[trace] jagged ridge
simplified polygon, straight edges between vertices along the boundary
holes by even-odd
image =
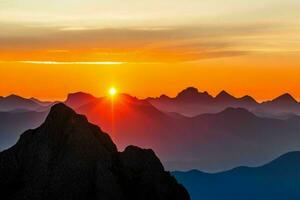
[[[108,135],[102,132],[100,128],[88,122],[85,116],[79,115],[63,104],[58,104],[53,106],[45,122],[38,128],[33,130],[29,130],[24,133],[16,145],[0,154],[0,190],[1,198],[8,199],[63,199],[76,199],[80,200],[91,199],[99,199],[103,200],[119,199],[156,200],[173,199],[184,200],[189,199],[189,195],[183,187],[177,183],[175,179],[167,172],[165,172],[163,166],[152,150],[146,150],[131,146],[127,147],[124,152],[118,152],[116,147]]]

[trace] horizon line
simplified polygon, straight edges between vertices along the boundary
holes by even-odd
[[[77,91],[77,92],[67,92],[64,98],[40,98],[33,96],[27,96],[19,95],[15,93],[13,93],[3,96],[0,95],[0,97],[7,97],[13,95],[21,97],[27,99],[35,98],[42,101],[63,101],[63,99],[66,100],[69,94],[83,93],[92,95],[93,96],[97,98],[100,98],[105,96],[106,95],[101,96],[95,95],[93,93],[81,91]],[[272,101],[282,96],[287,94],[289,95],[299,103],[300,103],[299,99],[295,98],[293,95],[288,92],[283,93],[270,99],[259,100],[252,96],[248,94],[242,96],[236,97],[238,96],[233,95],[225,90],[221,90],[217,95],[212,95],[207,91],[202,91],[204,92],[198,91],[201,93],[207,92],[208,94],[214,98],[216,98],[218,94],[224,91],[233,97],[237,99],[240,99],[246,96],[248,96],[252,98],[258,103],[260,104],[265,102]],[[159,98],[163,95],[166,95],[166,96],[170,98],[176,98],[179,93],[186,89],[186,88],[176,93],[178,94],[174,96],[170,96],[165,94],[158,95],[160,96],[156,96],[138,97],[138,96],[127,93],[119,93],[122,94],[126,94],[139,99],[143,100],[149,98]]]

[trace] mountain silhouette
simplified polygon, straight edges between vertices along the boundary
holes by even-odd
[[[248,166],[258,166],[266,163],[280,155],[287,152],[300,150],[299,138],[300,124],[300,118],[296,115],[287,114],[286,119],[274,119],[265,117],[261,117],[245,108],[227,108],[216,113],[208,113],[199,115],[192,117],[187,117],[181,114],[172,112],[164,112],[158,109],[146,100],[142,100],[126,94],[120,94],[114,97],[114,101],[109,97],[104,97],[98,98],[88,94],[80,93],[75,93],[70,95],[66,103],[79,113],[86,115],[89,121],[100,126],[104,131],[109,132],[111,136],[120,150],[125,149],[129,144],[154,149],[157,154],[161,159],[168,170],[182,170],[197,169],[209,172],[214,172],[227,170],[241,165]],[[9,122],[0,124],[0,136],[1,138],[0,145],[4,144],[3,148],[13,144],[17,139],[20,132],[26,128],[35,127],[40,124],[43,120],[33,120],[34,124],[30,127],[30,115],[24,125],[17,123]],[[196,89],[189,89],[187,93],[194,94]],[[252,99],[247,96],[242,99],[247,101]],[[25,116],[21,113],[14,113],[14,117],[20,115]],[[4,140],[9,135],[9,140]],[[186,97],[189,95],[182,95]]]
[[[6,97],[0,97],[0,111],[8,111],[20,109],[29,110],[33,110],[31,111],[37,110],[42,108],[43,106],[32,100],[28,99],[15,95],[10,95]]]
[[[225,109],[229,107],[234,107],[236,108],[241,107],[250,110],[254,109],[255,107],[259,105],[253,98],[249,96],[245,96],[240,98],[236,98],[223,90],[215,98],[206,92],[201,92],[196,88],[190,87],[185,89],[179,93],[176,97],[172,98],[165,95],[158,98],[146,98],[150,103],[160,110],[167,112],[174,112],[182,114],[189,117],[194,116],[201,114],[208,113],[215,113],[220,112]]]
[[[218,101],[229,102],[234,101],[237,99],[225,91],[224,90],[222,91],[214,98]]]
[[[51,106],[55,102],[47,102],[41,101],[35,98],[31,98],[29,99],[21,97],[17,95],[10,95],[6,97],[0,97],[0,151],[9,147],[15,144],[21,133],[30,128],[38,127],[44,120]]]
[[[188,200],[189,196],[185,189],[180,185],[176,181],[168,172],[165,172],[163,166],[152,150],[143,149],[133,146],[129,146],[122,152],[118,152],[115,145],[107,134],[103,132],[100,128],[88,122],[85,116],[76,114],[73,110],[63,104],[58,104],[53,106],[44,123],[36,129],[26,131],[20,138],[16,145],[7,150],[0,153],[0,194],[2,199],[33,199],[37,200],[42,199],[58,199],[65,200],[74,199],[78,200],[93,199],[148,200],[167,200],[171,199],[180,200]]]
[[[246,200],[261,199],[284,200],[282,199],[297,200],[300,198],[300,192],[298,187],[300,183],[300,173],[299,169],[300,163],[300,152],[292,152],[284,155],[266,165],[257,168],[241,167],[225,172],[214,174],[209,174],[194,170],[187,172],[172,172],[180,182],[184,184],[190,193],[192,199],[214,200],[225,199]]]
[[[194,168],[211,172],[227,170],[241,165],[252,166],[257,166],[265,163],[286,152],[300,150],[300,146],[297,141],[300,137],[297,133],[300,129],[300,118],[296,116],[287,120],[271,119],[256,116],[251,112],[243,108],[228,108],[218,113],[204,114],[193,117],[186,117],[176,113],[166,113],[159,110],[147,101],[138,99],[125,94],[121,94],[115,97],[112,108],[112,101],[109,97],[97,98],[74,109],[79,113],[86,115],[90,121],[100,126],[106,131],[110,133],[119,148],[123,149],[129,144],[155,149],[156,152],[163,161],[168,169],[179,169],[184,170]]]
[[[0,111],[0,151],[5,149],[15,144],[21,133],[31,128],[33,128],[37,127],[44,121],[46,117],[48,112],[47,111],[43,112],[30,111],[26,110],[13,110],[15,111],[5,112]]]
[[[110,132],[120,149],[124,149],[128,144],[132,144],[143,147],[157,149],[160,145],[156,141],[163,137],[160,133],[167,128],[168,121],[171,118],[157,109],[148,102],[144,100],[140,100],[127,94],[120,94],[115,97],[113,103],[111,98],[107,97],[99,98],[82,105],[74,108],[77,112],[86,115],[91,122],[97,124],[102,127],[105,131]],[[158,144],[153,146],[156,142]]]
[[[213,97],[211,96],[206,92],[201,93],[198,89],[193,87],[189,87],[180,92],[176,97],[179,101],[192,102],[192,103],[197,102],[207,102],[211,101]]]
[[[206,92],[199,92],[197,88],[190,87],[180,92],[177,96],[173,98],[163,95],[158,98],[146,98],[150,103],[160,110],[167,112],[176,112],[189,117],[194,116],[201,114],[208,113],[215,113],[220,112],[225,109],[229,107],[240,108],[238,107],[244,108],[258,115],[263,117],[280,118],[285,118],[290,115],[300,115],[300,105],[291,95],[287,93],[280,96],[270,101],[259,103],[252,97],[247,95],[239,98],[233,96],[227,92],[223,90],[215,97],[213,97]]]
[[[260,112],[265,113],[270,115],[268,116],[281,115],[279,114],[283,115],[288,113],[293,114],[300,114],[300,105],[290,94],[286,93],[270,101],[263,102],[257,110]]]
[[[76,108],[87,103],[97,99],[97,98],[90,94],[89,94],[82,92],[76,92],[78,93],[73,93],[69,94],[65,102],[65,104],[72,107],[72,108]]]

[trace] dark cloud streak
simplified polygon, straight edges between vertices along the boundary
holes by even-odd
[[[240,38],[261,35],[271,32],[274,28],[280,26],[277,24],[261,24],[239,25],[211,25],[179,27],[138,28],[106,29],[85,29],[69,27],[39,27],[2,25],[2,33],[0,33],[0,51],[3,52],[7,51],[12,52],[23,52],[46,51],[60,49],[70,51],[76,51],[97,53],[135,54],[144,59],[152,61],[160,57],[158,54],[166,55],[166,60],[170,61],[172,57],[176,57],[180,60],[185,61],[218,57],[228,57],[248,54],[250,52],[241,45],[244,41]],[[66,52],[61,53],[68,54]]]

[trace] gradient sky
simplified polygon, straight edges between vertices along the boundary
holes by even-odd
[[[115,85],[120,91],[141,97],[157,96],[163,93],[173,96],[182,89],[188,86],[196,86],[202,91],[206,90],[214,95],[224,89],[236,96],[249,94],[260,100],[271,99],[287,91],[300,100],[300,11],[300,0],[201,0],[170,0],[109,0],[105,1],[93,0],[59,0],[46,1],[42,0],[0,0],[0,95],[4,96],[13,93],[28,97],[34,96],[43,99],[64,99],[69,92],[84,91],[92,93],[98,96],[104,95],[111,85]]]

